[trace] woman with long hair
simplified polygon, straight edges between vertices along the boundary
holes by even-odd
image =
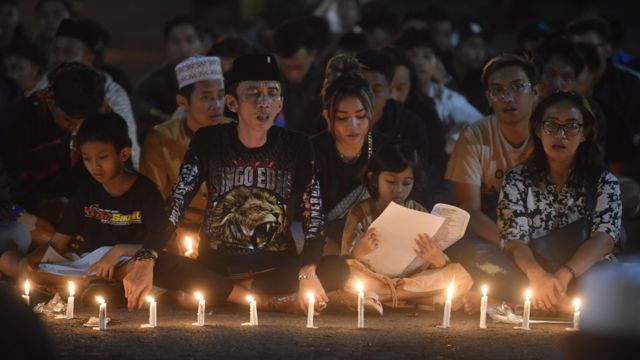
[[[311,137],[319,170],[319,179],[323,206],[327,216],[326,234],[330,241],[326,248],[327,252],[339,254],[345,216],[353,205],[370,196],[358,177],[374,150],[382,143],[390,140],[386,135],[371,132],[374,95],[367,82],[362,76],[362,66],[353,56],[339,55],[330,60],[327,66],[321,96],[323,104],[322,114],[328,125],[328,129]]]
[[[620,238],[621,218],[620,190],[618,180],[603,167],[599,149],[596,143],[597,125],[588,100],[574,93],[559,92],[549,96],[538,104],[531,116],[530,127],[534,145],[531,154],[526,162],[508,172],[503,182],[498,207],[498,227],[503,247],[526,276],[532,291],[534,308],[552,312],[570,309],[567,292],[571,293],[577,282],[585,272],[611,254]]]

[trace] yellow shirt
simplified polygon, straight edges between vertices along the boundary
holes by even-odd
[[[178,174],[191,139],[191,134],[187,133],[186,124],[186,118],[179,118],[170,120],[155,126],[147,135],[142,150],[140,161],[140,172],[156,183],[163,197],[166,198],[171,192],[178,178]],[[198,194],[194,197],[185,214],[183,221],[184,226],[199,228],[206,204],[206,188],[203,183]],[[235,121],[229,118],[223,118],[219,124],[223,124]]]

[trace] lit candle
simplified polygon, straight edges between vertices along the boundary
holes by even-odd
[[[193,324],[199,326],[204,326],[205,324],[205,301],[201,293],[197,292],[195,293],[194,294],[195,298],[199,301],[198,303],[197,322]]]
[[[483,285],[482,288],[482,292],[483,296],[481,298],[480,320],[479,328],[486,328],[487,303],[488,298],[487,297],[488,288],[487,285]]]
[[[66,315],[66,319],[73,319],[74,317],[74,303],[75,287],[74,283],[70,281],[68,284],[69,284],[69,294],[67,304]]]
[[[191,257],[193,254],[193,241],[191,237],[189,236],[185,236],[184,242],[187,250],[185,252],[184,256],[187,257]]]
[[[452,300],[454,289],[454,282],[452,281],[447,291],[447,295],[445,303],[444,312],[443,317],[442,328],[446,328],[450,327],[451,307]]]
[[[147,302],[149,302],[149,326],[153,328],[157,326],[157,303],[153,297],[149,296],[146,297]]]
[[[24,295],[23,293],[22,298],[26,303],[28,305],[30,305],[30,295],[29,297],[30,289],[30,284],[28,280],[26,280],[24,284]]]
[[[106,319],[107,313],[107,305],[103,297],[99,296],[96,296],[96,299],[100,305],[99,306],[99,330],[106,330],[107,328],[107,323]]]
[[[531,290],[527,289],[525,293],[525,300],[524,305],[523,318],[522,329],[529,330],[530,311],[531,303]]]
[[[358,317],[357,328],[364,328],[364,291],[362,282],[358,281],[356,284],[356,288],[358,292],[358,300],[357,305]]]
[[[246,298],[249,303],[250,307],[250,320],[248,324],[246,325],[253,326],[258,326],[258,325],[257,304],[255,300],[252,296],[247,296]]]
[[[307,292],[308,304],[307,324],[306,327],[309,328],[315,328],[314,323],[314,316],[315,298],[313,293],[311,292]]]
[[[581,301],[579,298],[575,298],[573,302],[574,308],[573,325],[573,329],[575,330],[579,330],[579,323],[580,313]]]

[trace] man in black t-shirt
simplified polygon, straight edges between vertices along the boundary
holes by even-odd
[[[307,292],[313,292],[317,298],[315,311],[322,311],[328,300],[325,291],[342,289],[348,277],[348,267],[341,257],[322,256],[324,219],[311,144],[308,138],[300,133],[272,126],[275,118],[282,108],[281,83],[275,57],[271,55],[246,55],[235,59],[226,103],[230,110],[237,113],[239,122],[200,129],[192,139],[173,191],[168,199],[171,230],[178,225],[190,201],[205,181],[207,189],[207,205],[200,233],[199,258],[195,261],[165,253],[156,254],[145,249],[139,256],[125,282],[130,308],[139,307],[153,280],[161,287],[192,292],[198,290],[208,298],[207,304],[227,301],[244,305],[249,294],[257,298],[259,308],[272,311],[301,312],[306,311]],[[292,233],[292,223],[301,221],[304,235],[303,249],[299,255]],[[186,296],[184,305],[196,305],[191,296]]]

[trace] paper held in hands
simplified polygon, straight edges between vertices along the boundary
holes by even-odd
[[[461,238],[464,234],[469,221],[470,215],[462,209],[449,205],[440,203],[435,205],[431,214],[406,208],[401,205],[391,202],[378,218],[370,226],[375,228],[379,244],[378,248],[365,257],[372,269],[381,274],[391,277],[397,277],[411,272],[424,264],[424,260],[415,253],[417,234],[425,233],[436,240],[443,251]]]

